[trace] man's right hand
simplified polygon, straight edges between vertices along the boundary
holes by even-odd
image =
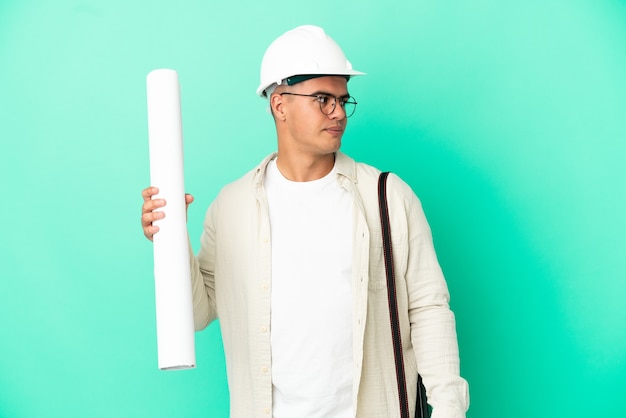
[[[142,206],[142,211],[141,222],[144,235],[151,241],[153,240],[153,236],[159,231],[159,227],[153,224],[153,222],[164,218],[165,212],[157,210],[166,206],[166,201],[163,199],[153,199],[152,197],[159,192],[158,188],[150,186],[142,191],[142,195],[144,202]],[[185,194],[185,200],[187,209],[194,199],[193,196],[189,194]]]

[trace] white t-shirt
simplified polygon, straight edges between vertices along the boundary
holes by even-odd
[[[272,248],[271,336],[273,397],[273,418],[296,418],[353,417],[352,390],[353,369],[352,346],[352,231],[353,203],[350,194],[338,185],[334,168],[325,178],[308,182],[291,182],[280,173],[274,160],[268,165],[265,183],[270,213]]]

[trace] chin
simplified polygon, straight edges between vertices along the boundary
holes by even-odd
[[[330,153],[334,153],[333,154],[340,150],[341,146],[341,141],[339,141],[336,145],[336,146],[331,147],[331,149]]]

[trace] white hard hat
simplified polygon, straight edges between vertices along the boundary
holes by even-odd
[[[256,92],[261,97],[265,96],[265,90],[273,84],[281,84],[283,80],[293,76],[299,76],[312,75],[316,76],[333,75],[342,75],[348,77],[356,75],[363,75],[364,73],[354,70],[341,49],[333,39],[329,37],[321,27],[310,25],[304,25],[289,31],[277,38],[267,49],[262,60],[260,76],[260,84]],[[311,77],[298,78],[299,82]]]

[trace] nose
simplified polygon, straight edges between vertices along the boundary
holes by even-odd
[[[334,106],[332,112],[327,115],[331,120],[342,120],[346,118],[346,114],[345,110],[339,103],[338,99],[335,98]]]

